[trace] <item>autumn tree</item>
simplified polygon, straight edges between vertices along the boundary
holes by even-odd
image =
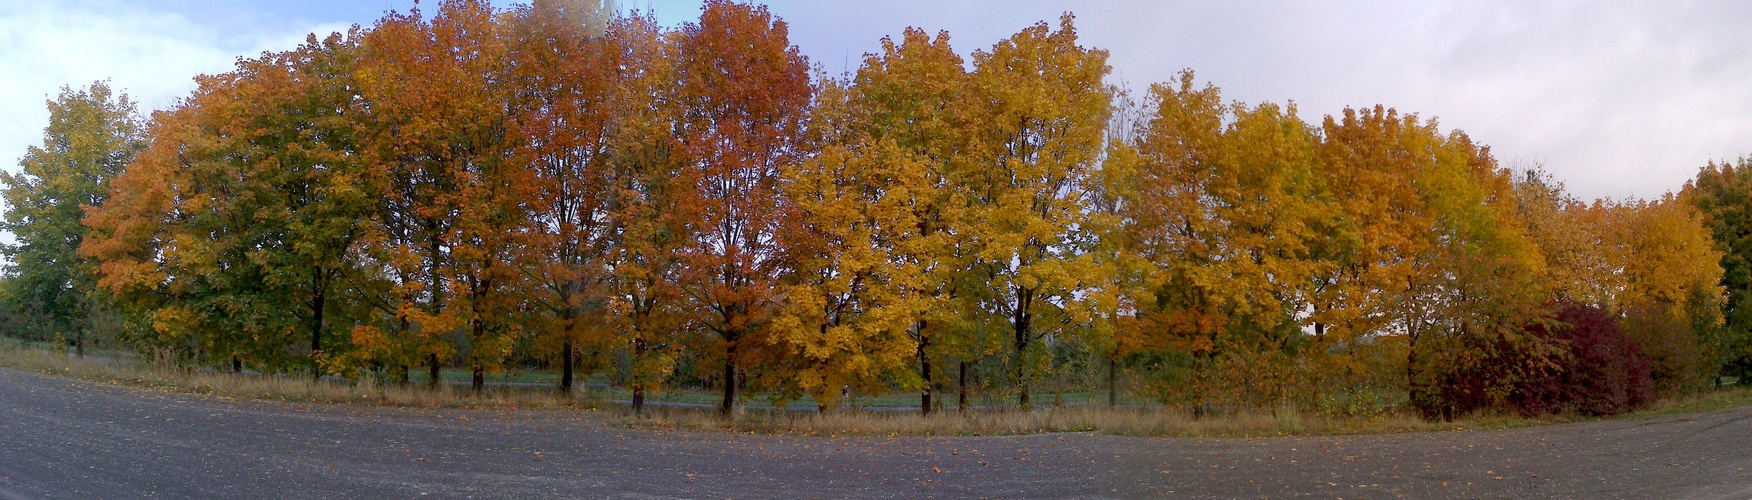
[[[56,99],[48,102],[50,119],[40,146],[30,146],[20,160],[18,173],[0,172],[0,184],[4,184],[5,216],[0,228],[13,234],[14,243],[0,246],[0,255],[6,256],[7,264],[1,293],[41,331],[28,332],[45,339],[54,334],[67,336],[82,357],[89,337],[96,333],[95,316],[107,313],[109,303],[97,294],[97,264],[80,256],[78,250],[90,231],[81,222],[87,209],[102,205],[109,195],[109,184],[146,144],[135,103],[127,95],[113,91],[107,82],[100,81],[78,91],[65,87]]]
[[[687,220],[681,205],[691,199],[692,186],[682,174],[687,156],[672,128],[679,116],[679,102],[671,85],[676,75],[665,32],[648,13],[616,17],[609,25],[605,37],[612,68],[618,68],[614,105],[616,129],[610,154],[607,255],[610,320],[614,339],[628,354],[630,364],[627,376],[634,412],[642,411],[647,394],[658,391],[674,369],[683,333],[692,327],[680,285],[683,275],[681,251],[688,243]]]
[[[519,148],[513,161],[529,171],[531,182],[517,184],[513,195],[530,201],[530,218],[515,243],[526,251],[527,260],[520,267],[542,290],[531,297],[552,320],[544,338],[557,338],[561,370],[559,390],[570,393],[580,344],[591,343],[607,322],[606,291],[611,189],[609,161],[621,120],[617,103],[627,100],[612,40],[604,35],[606,15],[600,4],[569,1],[543,1],[515,10],[512,21],[509,72],[513,84],[510,134],[516,136]]]
[[[1101,156],[1109,110],[1109,90],[1101,83],[1109,71],[1106,51],[1078,46],[1072,15],[1064,15],[1056,31],[1043,21],[997,44],[988,52],[975,52],[970,89],[983,105],[967,112],[979,115],[980,166],[971,169],[968,179],[974,220],[984,221],[968,234],[980,268],[988,275],[984,309],[1007,321],[1013,334],[1011,369],[1019,406],[1029,407],[1029,385],[1043,357],[1033,346],[1055,325],[1086,319],[1091,315],[1077,292],[1088,284],[1089,259],[1082,256],[1073,232],[1085,219],[1085,182]]]
[[[379,191],[379,233],[372,235],[374,260],[385,265],[397,294],[397,336],[412,336],[412,341],[392,341],[390,336],[374,336],[399,347],[391,363],[407,362],[410,354],[425,358],[433,384],[437,383],[441,363],[456,352],[442,336],[453,331],[469,339],[465,364],[471,369],[474,388],[481,389],[486,371],[499,369],[522,325],[513,321],[526,280],[518,265],[523,262],[514,241],[515,228],[523,227],[527,216],[518,187],[529,181],[529,169],[510,160],[517,147],[510,130],[507,39],[492,7],[480,2],[450,1],[442,3],[432,20],[392,13],[380,21],[367,40],[359,71],[363,98],[372,107],[364,142],[373,173],[371,185]]]
[[[856,113],[842,142],[860,150],[859,158],[878,163],[863,183],[877,188],[881,210],[870,214],[884,218],[875,227],[875,245],[888,255],[893,309],[913,319],[903,328],[911,338],[922,412],[930,412],[940,369],[931,362],[948,357],[960,363],[959,402],[965,407],[967,363],[989,353],[991,346],[968,333],[975,330],[964,319],[972,307],[957,290],[968,288],[966,281],[981,279],[974,271],[968,246],[970,201],[968,170],[979,166],[974,142],[980,131],[974,112],[979,106],[967,89],[971,82],[962,59],[952,50],[947,32],[931,36],[921,30],[908,29],[899,41],[883,39],[881,52],[869,55],[852,80],[849,98]]]
[[[1723,253],[1717,250],[1700,211],[1671,194],[1655,201],[1598,202],[1593,209],[1604,211],[1606,238],[1602,247],[1608,253],[1614,278],[1612,306],[1624,316],[1623,327],[1626,336],[1642,345],[1643,356],[1649,358],[1658,393],[1671,394],[1699,389],[1719,371],[1716,336],[1720,321]]]
[[[1640,351],[1650,360],[1659,389],[1665,393],[1693,389],[1718,372],[1724,334],[1722,320],[1722,262],[1731,261],[1718,252],[1706,219],[1689,197],[1697,196],[1695,190],[1654,200],[1599,200],[1585,204],[1564,192],[1561,184],[1535,168],[1516,184],[1523,219],[1547,264],[1544,276],[1554,300],[1588,303],[1621,316],[1623,333],[1642,346]]]
[[[267,59],[259,66],[245,65],[254,84],[237,98],[254,105],[252,124],[265,135],[252,140],[259,165],[258,184],[251,185],[264,204],[255,212],[256,228],[272,231],[263,236],[272,243],[258,246],[253,258],[262,263],[269,285],[287,289],[298,303],[314,362],[325,362],[324,338],[330,335],[332,292],[354,271],[351,257],[363,229],[360,224],[370,211],[368,193],[358,187],[363,175],[354,141],[357,87],[351,79],[357,57],[359,38],[356,32],[350,36],[334,35],[319,41],[312,35],[302,47]]]
[[[1240,103],[1224,106],[1215,87],[1196,88],[1190,70],[1176,82],[1154,85],[1148,102],[1155,109],[1140,129],[1135,146],[1118,151],[1109,162],[1129,178],[1111,175],[1121,226],[1122,251],[1142,260],[1141,272],[1125,301],[1136,311],[1115,332],[1117,349],[1135,349],[1141,346],[1169,347],[1194,356],[1194,371],[1202,371],[1219,354],[1233,356],[1263,355],[1280,361],[1308,325],[1321,335],[1318,277],[1332,272],[1347,243],[1348,223],[1325,187],[1315,130],[1295,116],[1295,110],[1266,103],[1252,108]],[[1261,374],[1284,366],[1258,366]],[[1266,393],[1285,389],[1276,385],[1262,388]]]
[[[816,155],[784,167],[785,207],[790,210],[779,230],[784,246],[782,255],[788,269],[780,287],[785,300],[772,319],[771,344],[782,354],[761,357],[763,384],[774,387],[782,400],[809,394],[823,411],[836,405],[844,388],[879,394],[886,391],[885,375],[893,375],[914,353],[902,333],[911,325],[910,316],[899,308],[896,281],[901,270],[893,268],[886,248],[878,244],[879,235],[907,222],[899,219],[907,213],[890,203],[885,166],[890,155],[853,138],[859,118],[843,82],[824,81],[811,122],[822,148]]]
[[[1441,134],[1434,123],[1377,106],[1371,110],[1346,110],[1341,118],[1327,118],[1322,155],[1327,164],[1328,180],[1347,215],[1356,223],[1359,236],[1355,251],[1340,261],[1341,271],[1331,285],[1330,310],[1347,312],[1334,320],[1335,330],[1350,338],[1371,335],[1393,335],[1407,342],[1407,382],[1415,405],[1432,415],[1448,411],[1435,386],[1447,369],[1468,366],[1492,355],[1491,346],[1515,344],[1541,356],[1555,352],[1520,331],[1520,326],[1533,319],[1543,298],[1537,278],[1544,264],[1518,219],[1511,175],[1495,163],[1487,148],[1476,145],[1460,131]],[[1514,377],[1488,389],[1497,400],[1506,394]]]
[[[800,159],[799,140],[813,90],[805,58],[788,42],[786,23],[773,17],[765,8],[716,0],[705,3],[699,22],[682,25],[672,44],[679,116],[675,126],[686,161],[679,174],[686,183],[687,200],[674,206],[682,212],[690,238],[681,252],[688,275],[684,280],[686,293],[700,307],[702,322],[719,340],[709,351],[721,356],[723,396],[720,410],[728,415],[735,405],[742,348],[756,346],[749,338],[763,333],[776,305],[776,279],[782,269],[778,228],[785,210],[780,184],[783,166]]]
[[[1561,182],[1539,168],[1525,170],[1515,184],[1519,216],[1526,225],[1529,238],[1539,249],[1546,264],[1545,275],[1551,297],[1556,300],[1607,308],[1614,307],[1615,274],[1612,268],[1614,260],[1603,215],[1605,209],[1597,210],[1568,193]]]
[[[313,36],[297,50],[240,61],[235,72],[197,78],[201,90],[174,110],[155,115],[152,144],[117,182],[116,196],[86,220],[97,236],[83,251],[103,262],[104,286],[146,312],[161,347],[176,344],[186,355],[229,358],[235,371],[246,358],[272,369],[283,366],[295,331],[309,339],[311,368],[322,362],[327,292],[345,270],[364,196],[356,188],[349,129],[354,94],[348,82],[356,39],[336,34],[320,42]]]

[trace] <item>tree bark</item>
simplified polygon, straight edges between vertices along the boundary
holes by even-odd
[[[578,307],[573,304],[574,290],[578,285],[576,280],[572,280],[560,287],[559,296],[561,307],[560,315],[563,323],[562,356],[562,363],[561,376],[559,383],[559,390],[564,394],[571,395],[573,387],[575,357],[573,340],[578,316]]]
[[[917,346],[917,354],[920,364],[920,371],[923,381],[923,385],[920,392],[921,410],[921,415],[929,416],[932,406],[932,391],[933,387],[932,368],[927,351],[929,344],[929,338],[925,332],[928,325],[926,320],[920,320],[916,325],[919,342]]]
[[[1111,410],[1117,407],[1117,353],[1109,358],[1108,389],[1108,405]]]
[[[314,294],[310,305],[312,309],[312,321],[310,326],[312,355],[322,350],[321,337],[324,312],[326,289],[324,282],[324,273],[321,267],[317,267],[313,271],[314,276],[312,282]]]
[[[561,377],[559,385],[560,392],[567,395],[571,395],[573,390],[574,368],[575,363],[574,354],[574,348],[570,334],[568,331],[567,336],[563,341],[562,350],[562,360]],[[571,328],[568,323],[567,331]]]
[[[411,370],[413,366],[417,365],[417,362],[406,365],[401,365],[398,360],[391,368],[396,384],[403,386],[407,386],[411,380]],[[398,338],[404,338],[409,330],[410,326],[410,322],[407,316],[401,312],[397,311],[397,318],[398,320],[396,333]],[[403,292],[401,299],[404,304],[411,303],[412,301],[407,292]],[[408,280],[406,272],[399,274],[404,283]]]
[[[239,357],[233,354],[232,359],[232,368],[234,373],[240,374],[242,370],[242,365],[241,361]]]
[[[633,341],[633,367],[631,376],[632,396],[632,409],[636,415],[641,415],[644,406],[646,389],[644,381],[640,377],[638,370],[638,364],[643,358],[647,349],[644,339],[636,337]]]
[[[1014,341],[1015,352],[1014,361],[1014,374],[1018,392],[1018,408],[1023,410],[1030,409],[1030,401],[1029,382],[1026,367],[1026,350],[1031,339],[1031,315],[1028,311],[1031,304],[1033,290],[1017,286],[1017,301],[1013,319],[1015,336]]]
[[[727,345],[726,357],[724,367],[723,381],[724,385],[723,398],[719,409],[722,416],[729,417],[734,409],[737,394],[735,354],[737,345],[734,336],[727,336],[730,340]]]
[[[440,381],[440,364],[437,354],[430,354],[428,359],[429,367],[429,387],[435,389],[439,387]]]
[[[482,366],[477,365],[473,367],[471,386],[474,393],[479,394],[484,388],[484,370]]]
[[[315,292],[311,302],[312,314],[312,321],[310,327],[312,352],[313,360],[322,350],[322,338],[326,292],[326,275],[322,267],[316,267],[313,271],[312,285]],[[322,368],[313,362],[312,371],[313,380],[319,380],[322,375]]]
[[[968,363],[965,361],[959,361],[958,398],[957,408],[959,412],[965,412],[967,408],[967,373]]]

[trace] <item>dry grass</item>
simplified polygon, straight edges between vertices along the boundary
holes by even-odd
[[[634,416],[623,410],[617,424],[637,428],[691,431],[720,431],[825,436],[855,435],[876,436],[967,436],[1030,434],[1064,432],[1095,432],[1114,435],[1201,437],[1242,437],[1416,432],[1502,428],[1542,423],[1546,420],[1494,415],[1469,418],[1453,422],[1428,422],[1410,415],[1386,414],[1369,417],[1306,416],[1292,410],[1219,414],[1196,419],[1185,410],[1157,408],[1142,409],[1126,408],[1110,409],[1098,406],[1039,407],[1028,411],[1002,410],[940,411],[926,417],[912,412],[882,412],[844,411],[821,414],[810,412],[742,411],[732,420],[723,420],[716,411],[691,408],[648,408],[644,416]]]
[[[1618,416],[1617,418],[1636,418],[1661,415],[1686,414],[1735,407],[1752,404],[1752,388],[1742,384],[1716,390],[1705,391],[1683,396],[1668,398],[1657,401],[1647,409]]]
[[[431,408],[518,410],[566,409],[589,410],[601,408],[603,401],[586,396],[566,397],[549,389],[488,387],[478,394],[465,387],[442,386],[435,388],[381,384],[369,379],[359,381],[317,380],[297,375],[280,376],[244,374],[158,367],[68,357],[64,354],[32,349],[0,348],[0,366],[94,382],[146,389],[229,397],[305,402]]]
[[[1081,432],[1141,436],[1228,437],[1355,434],[1497,429],[1592,419],[1569,414],[1534,418],[1495,414],[1472,415],[1452,422],[1429,422],[1411,415],[1393,412],[1364,416],[1305,415],[1294,410],[1227,413],[1195,418],[1183,408],[1117,408],[1082,405],[1038,408],[1026,411],[1004,410],[939,411],[925,417],[913,412],[836,411],[824,413],[789,411],[743,410],[727,420],[711,409],[652,406],[639,416],[622,407],[605,414],[611,424],[632,428],[686,431],[760,433],[820,436],[964,436]],[[372,382],[316,381],[300,376],[268,376],[147,367],[137,364],[74,359],[61,353],[0,345],[0,366],[114,385],[206,395],[288,401],[427,408],[596,411],[611,406],[601,395],[563,396],[549,389],[489,387],[478,395],[463,387],[395,386]],[[1688,413],[1752,404],[1752,388],[1741,387],[1664,400],[1649,409],[1625,417]]]

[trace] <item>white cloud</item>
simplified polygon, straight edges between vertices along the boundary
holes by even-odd
[[[49,118],[44,103],[59,94],[61,86],[84,87],[94,81],[106,79],[140,103],[142,114],[167,107],[194,90],[193,76],[229,71],[238,56],[295,47],[310,32],[345,31],[345,24],[282,25],[265,30],[244,32],[193,22],[179,14],[143,8],[124,2],[99,1],[80,4],[52,2],[19,2],[0,6],[0,116],[0,159],[7,160],[0,167],[13,170],[27,146],[41,144],[41,133]]]

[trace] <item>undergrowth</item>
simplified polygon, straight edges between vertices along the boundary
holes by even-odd
[[[1367,415],[1305,414],[1296,410],[1213,412],[1197,418],[1183,408],[1109,408],[1098,405],[1043,406],[1028,410],[938,410],[927,416],[915,412],[740,410],[728,420],[713,409],[650,406],[637,416],[626,408],[613,406],[601,392],[584,392],[566,396],[548,388],[488,387],[478,394],[465,387],[380,384],[368,378],[359,381],[315,380],[302,376],[258,375],[156,367],[112,361],[74,359],[62,353],[0,345],[0,366],[94,382],[153,390],[227,397],[300,402],[425,408],[600,411],[608,424],[635,429],[832,436],[968,436],[1082,432],[1132,436],[1223,437],[1359,434],[1497,429],[1595,419],[1574,415],[1532,417],[1484,412],[1447,422],[1423,420],[1406,411],[1379,412]],[[1681,414],[1752,404],[1752,388],[1739,387],[1659,400],[1649,409],[1616,417],[1629,418]]]

